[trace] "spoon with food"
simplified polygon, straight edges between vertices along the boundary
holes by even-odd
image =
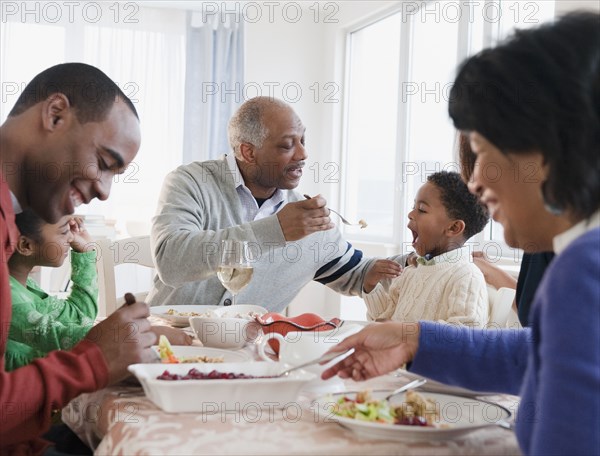
[[[328,207],[327,209],[337,215],[344,224],[350,226],[358,226],[362,229],[366,228],[368,226],[367,222],[363,219],[361,219],[356,223],[352,223],[350,222],[338,212]],[[307,199],[311,199],[312,198],[308,195],[306,194],[302,195]]]

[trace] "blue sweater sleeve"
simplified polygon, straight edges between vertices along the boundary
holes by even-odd
[[[534,455],[571,454],[600,454],[600,342],[600,230],[596,229],[577,239],[563,252],[554,259],[541,284],[532,309],[533,337],[535,345],[531,360],[531,371],[526,378],[518,419],[525,421],[518,424],[516,432],[525,453]]]
[[[577,239],[563,252],[555,258],[546,273],[536,294],[531,316],[532,330],[481,330],[462,328],[427,322],[421,322],[420,346],[411,368],[416,372],[444,382],[481,390],[493,389],[501,392],[520,393],[521,400],[517,417],[516,434],[523,453],[529,455],[600,454],[600,325],[600,229],[595,229]]]
[[[477,329],[468,327],[422,321],[418,352],[411,365],[411,371],[445,383],[482,391],[494,391],[515,394],[519,392],[527,364],[528,350],[531,344],[531,331],[527,329]]]

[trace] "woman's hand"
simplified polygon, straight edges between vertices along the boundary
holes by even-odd
[[[474,251],[472,254],[474,264],[482,271],[486,282],[497,289],[504,287],[515,289],[518,281],[509,274],[492,263],[482,251]]]
[[[343,378],[351,378],[356,381],[361,381],[388,373],[413,360],[418,350],[420,327],[418,323],[389,322],[370,325],[358,333],[349,337],[329,351],[343,351],[354,347],[355,352],[322,373],[322,379],[332,378],[336,374]]]

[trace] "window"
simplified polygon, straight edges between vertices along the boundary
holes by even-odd
[[[431,173],[442,170],[459,171],[455,153],[456,132],[447,113],[448,98],[457,67],[465,57],[493,44],[511,33],[515,27],[530,27],[551,19],[554,14],[554,2],[497,1],[459,2],[426,1],[401,3],[397,9],[358,25],[347,34],[346,95],[343,150],[344,164],[342,208],[351,219],[365,218],[369,223],[369,229],[346,228],[346,234],[356,240],[394,244],[402,254],[411,251],[411,237],[406,227],[408,214],[417,190]],[[503,256],[512,257],[515,252],[504,244],[501,226],[493,222],[473,242],[478,250],[484,247],[481,241],[497,243]]]
[[[347,182],[353,184],[345,186],[346,212],[352,221],[361,218],[368,220],[371,235],[375,238],[386,239],[393,237],[394,194],[395,165],[397,152],[398,102],[398,84],[400,65],[400,12],[351,34],[352,57],[350,63],[351,81],[349,85],[348,101],[349,105],[348,113],[346,142],[348,159],[347,164]],[[386,49],[386,52],[373,52],[374,49]]]
[[[54,25],[31,24],[15,22],[7,22],[2,24],[1,32],[0,65],[0,77],[2,84],[2,101],[0,105],[0,120],[3,122],[27,83],[37,74],[43,70],[57,63],[65,61],[65,27]],[[24,55],[36,57],[34,58],[23,58]]]
[[[55,20],[60,5],[40,6],[41,2],[18,14],[3,16],[0,47],[0,72],[3,99],[0,105],[0,122],[4,121],[25,85],[40,71],[62,62],[79,61],[95,65],[108,74],[133,101],[141,119],[142,144],[136,159],[123,174],[114,178],[110,197],[106,202],[94,201],[77,209],[78,214],[99,214],[109,220],[118,221],[117,228],[123,234],[126,229],[126,220],[139,220],[149,222],[155,211],[155,206],[163,179],[168,172],[181,164],[182,154],[185,72],[185,12],[140,7],[133,3],[119,4],[88,4],[80,9],[72,5],[72,21],[66,8],[59,20]]]
[[[453,159],[453,146],[455,139],[455,130],[447,113],[448,96],[458,61],[458,48],[459,22],[433,20],[436,16],[425,16],[425,20],[413,20],[411,26],[411,47],[407,57],[410,61],[406,79],[400,82],[402,93],[400,101],[404,106],[406,116],[404,160],[400,169],[401,185],[398,195],[402,212],[398,222],[405,234],[395,242],[401,241],[404,253],[410,246],[412,236],[406,227],[408,221],[407,216],[419,187],[425,182],[428,175],[441,170],[458,171],[457,166]]]
[[[490,37],[489,41],[493,44],[504,39],[512,34],[516,28],[523,29],[529,28],[554,19],[555,1],[533,1],[503,0],[499,2],[492,2],[486,14],[482,14],[480,18],[487,19],[478,27]],[[522,254],[522,250],[511,248],[505,244],[502,224],[491,220],[481,235],[475,239],[482,242],[483,248],[488,256],[492,260],[496,259],[509,268],[512,266],[513,271],[517,271]]]

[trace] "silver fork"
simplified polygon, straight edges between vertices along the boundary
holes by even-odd
[[[367,224],[364,220],[361,219],[358,223],[352,223],[350,222],[338,212],[328,207],[327,208],[327,209],[337,215],[344,224],[350,226],[359,226],[362,228],[366,228]],[[308,195],[306,194],[302,195],[307,199],[311,199],[312,198]]]
[[[421,379],[416,379],[396,389],[386,396],[384,400],[388,400],[397,394],[408,390],[414,388],[421,386],[427,382],[427,380],[423,378],[419,378]]]
[[[274,376],[277,377],[283,377],[296,370],[310,365],[322,363],[333,360],[333,359],[346,354],[350,354],[354,352],[354,347],[345,351],[325,353],[325,354],[317,358],[302,364],[294,366],[283,371]]]

